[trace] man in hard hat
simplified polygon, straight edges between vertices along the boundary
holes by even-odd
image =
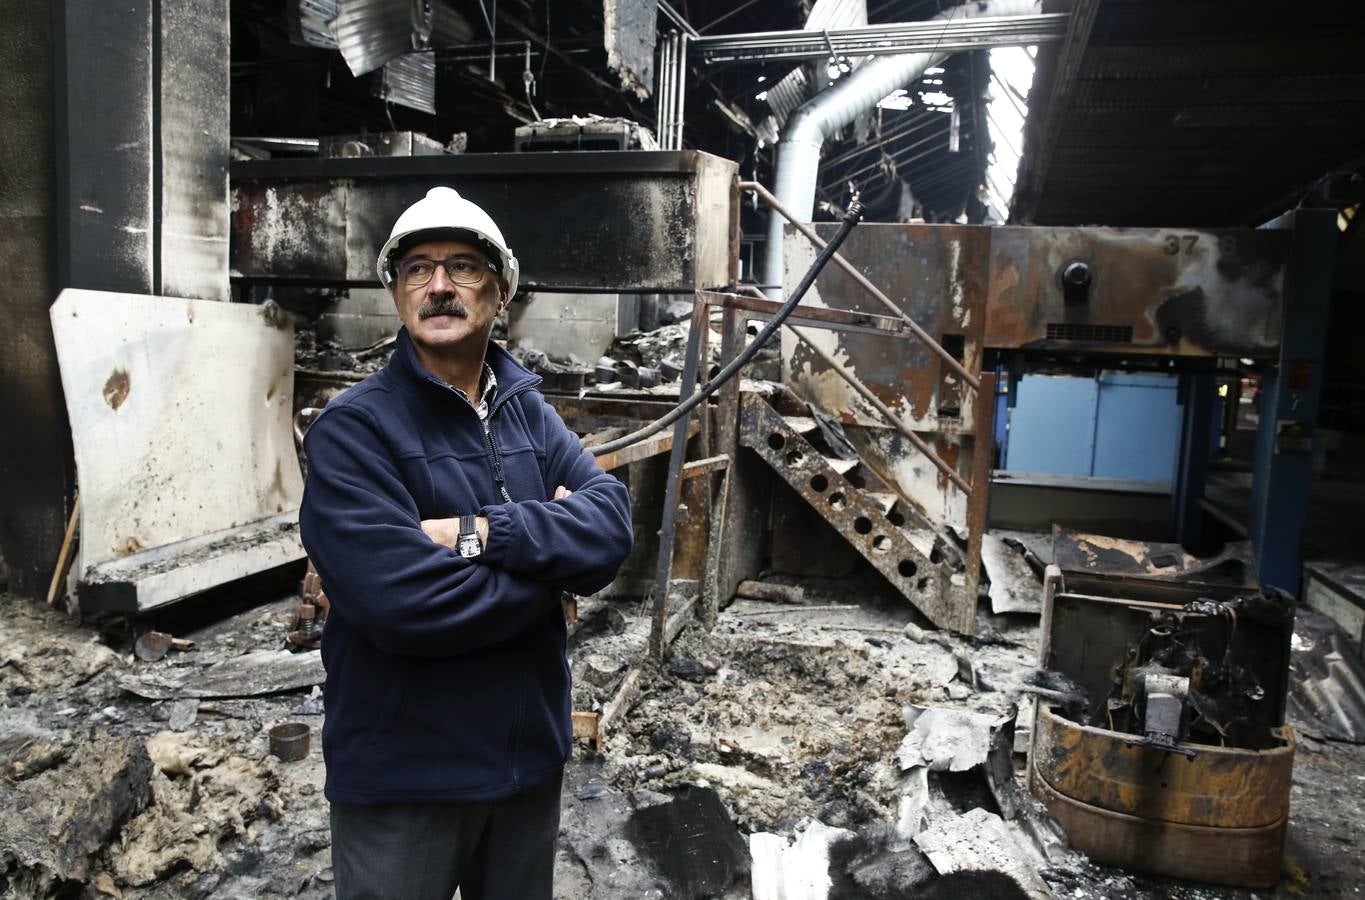
[[[450,898],[458,886],[465,898],[550,898],[558,824],[561,774],[571,746],[569,678],[560,592],[592,593],[609,583],[632,546],[629,497],[619,480],[601,471],[538,390],[536,378],[489,338],[494,321],[517,288],[519,264],[488,213],[449,188],[437,187],[401,214],[378,258],[379,278],[391,292],[403,324],[389,365],[331,402],[310,428],[305,443],[309,473],[300,516],[302,539],[332,602],[320,649],[327,672],[323,741],[337,897]]]

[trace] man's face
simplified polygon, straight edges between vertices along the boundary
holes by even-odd
[[[453,348],[467,341],[481,354],[494,320],[504,305],[505,283],[489,265],[489,259],[473,245],[457,241],[442,240],[422,243],[409,249],[399,261],[392,288],[396,308],[413,341],[428,350],[437,351]],[[472,280],[477,277],[477,284],[462,284],[460,280]]]

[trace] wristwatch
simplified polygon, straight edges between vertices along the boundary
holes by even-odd
[[[463,558],[470,559],[479,556],[482,550],[482,546],[478,536],[476,525],[476,515],[464,515],[459,517],[459,530],[455,548]]]

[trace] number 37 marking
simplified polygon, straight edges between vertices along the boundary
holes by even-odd
[[[1169,235],[1165,238],[1164,249],[1167,254],[1178,255],[1183,249],[1186,254],[1193,253],[1199,239],[1199,235],[1193,234]]]
[[[1178,255],[1182,253],[1189,255],[1193,254],[1199,242],[1199,235],[1195,234],[1172,235],[1166,236],[1163,246],[1164,252],[1170,255]],[[1235,238],[1230,235],[1226,235],[1218,237],[1218,248],[1221,254],[1231,254],[1235,252],[1236,246]]]

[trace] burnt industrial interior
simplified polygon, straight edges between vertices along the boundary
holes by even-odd
[[[305,430],[326,403],[386,364],[400,323],[373,265],[395,216],[433,186],[448,184],[493,213],[521,261],[522,285],[496,332],[605,470],[630,487],[636,546],[613,585],[566,602],[576,747],[566,775],[555,894],[566,898],[1007,896],[1148,897],[1343,896],[1359,890],[1365,838],[1357,810],[1365,778],[1365,563],[1357,522],[1365,509],[1362,201],[1365,189],[1365,8],[1344,2],[1226,4],[1169,0],[236,0],[134,0],[121,6],[59,2],[13,7],[4,39],[0,255],[11,275],[0,331],[0,409],[12,426],[0,457],[0,778],[0,895],[50,897],[333,896],[321,743],[326,594],[297,537]],[[714,391],[674,423],[649,427],[700,391]]]

